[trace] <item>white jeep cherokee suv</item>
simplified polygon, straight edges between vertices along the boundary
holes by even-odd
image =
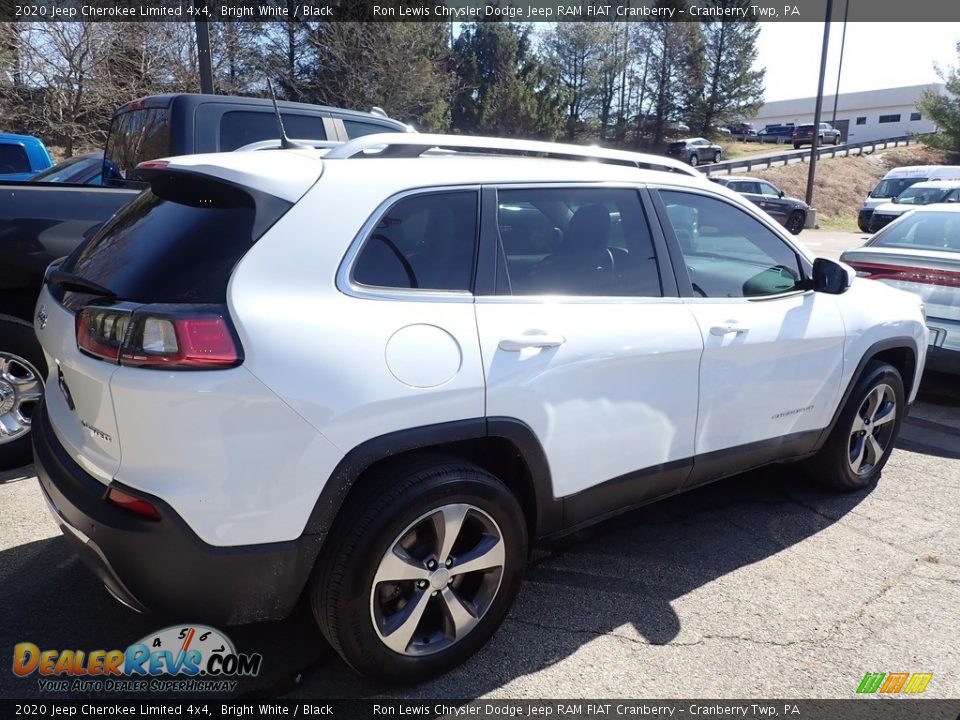
[[[477,651],[500,625],[518,591],[530,545],[675,493],[768,463],[802,459],[815,479],[843,491],[869,487],[879,476],[923,371],[928,334],[919,297],[855,277],[850,268],[812,257],[752,203],[664,158],[549,144],[425,135],[380,135],[361,138],[329,151],[297,149],[184,157],[146,163],[152,186],[47,275],[34,323],[51,369],[32,435],[40,484],[63,531],[121,603],[198,620],[232,624],[286,616],[305,594],[326,637],[352,668],[391,681],[417,681],[445,671]]]

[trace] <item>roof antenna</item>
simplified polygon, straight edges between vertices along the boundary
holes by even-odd
[[[276,96],[270,79],[266,79],[276,117],[280,136],[280,145],[281,149],[306,149],[306,146],[290,140],[286,134],[282,119],[281,113],[279,109]]]

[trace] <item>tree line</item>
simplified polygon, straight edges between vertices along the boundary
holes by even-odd
[[[421,130],[599,143],[628,148],[659,147],[671,134],[709,135],[721,126],[749,117],[762,103],[763,71],[753,69],[759,26],[753,22],[576,22],[549,24],[498,22],[468,23],[456,28],[444,22],[254,22],[209,21],[215,93],[266,96],[269,78],[282,99],[367,110],[375,106]],[[123,23],[46,22],[0,24],[0,131],[35,134],[71,153],[102,145],[112,112],[122,103],[145,95],[199,90],[195,24],[179,22]],[[712,0],[718,5],[737,5],[750,0]]]

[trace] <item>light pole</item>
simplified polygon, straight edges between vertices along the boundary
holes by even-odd
[[[845,43],[845,37],[847,26],[847,22],[850,0],[846,0],[845,5],[842,36],[839,60],[838,66],[837,81],[834,100],[832,118],[832,123],[835,128],[839,91]]]
[[[811,143],[811,154],[809,166],[808,179],[805,199],[808,206],[812,204],[818,146],[819,124],[821,120],[822,104],[827,56],[829,40],[830,22],[832,16],[833,0],[827,0],[825,24],[824,28],[818,89],[816,101],[814,124]]]

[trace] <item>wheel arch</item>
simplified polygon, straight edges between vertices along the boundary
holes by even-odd
[[[350,450],[338,464],[324,486],[307,521],[304,533],[324,538],[333,526],[348,498],[375,490],[373,483],[382,482],[383,473],[373,472],[388,465],[428,456],[458,459],[477,465],[500,479],[515,495],[523,510],[530,539],[542,537],[560,529],[562,521],[562,501],[553,497],[550,471],[542,446],[531,428],[521,421],[512,418],[497,417],[469,419],[406,429],[370,439]]]
[[[896,337],[879,341],[870,346],[863,354],[842,395],[829,425],[823,430],[814,447],[815,451],[820,449],[825,443],[836,425],[853,391],[871,362],[876,361],[885,362],[897,369],[902,378],[906,397],[910,397],[917,369],[917,351],[910,337]]]

